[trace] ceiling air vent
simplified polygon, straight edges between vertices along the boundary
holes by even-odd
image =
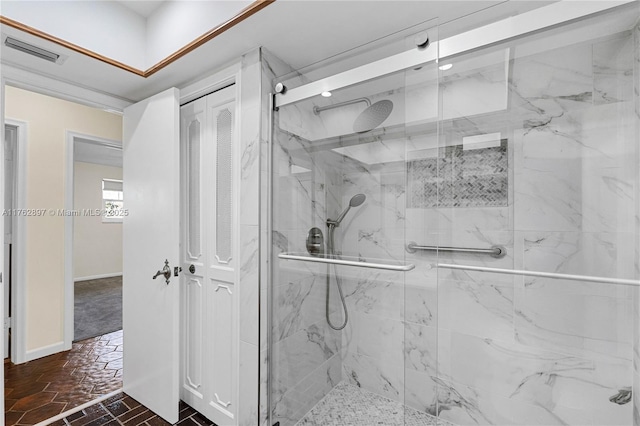
[[[58,63],[59,59],[61,59],[61,55],[51,52],[41,48],[22,41],[11,37],[6,37],[4,43],[6,46],[40,58],[54,63]]]

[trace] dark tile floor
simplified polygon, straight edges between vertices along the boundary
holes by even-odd
[[[121,393],[108,399],[69,416],[61,420],[51,423],[52,426],[96,426],[100,425],[109,426],[118,426],[122,425],[131,426],[168,426],[170,424],[157,416],[151,411],[132,398],[123,393]],[[215,424],[208,420],[182,401],[180,403],[180,413],[179,420],[175,425],[188,426],[215,426]]]
[[[71,350],[15,366],[7,361],[4,366],[5,370],[5,426],[18,425],[32,425],[119,389],[122,387],[122,330],[74,343]]]

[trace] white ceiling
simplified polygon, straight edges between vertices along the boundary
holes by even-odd
[[[153,14],[166,0],[115,0],[117,1],[126,7],[135,12],[142,17],[147,18]]]
[[[144,78],[3,25],[2,32],[69,57],[63,65],[52,64],[1,45],[2,63],[58,79],[77,86],[89,88],[131,101],[138,101],[173,86],[180,87],[207,75],[213,70],[229,64],[251,49],[263,46],[295,69],[300,68],[420,23],[437,18],[441,37],[549,4],[549,1],[497,1],[493,0],[447,1],[347,1],[279,0],[148,78]]]

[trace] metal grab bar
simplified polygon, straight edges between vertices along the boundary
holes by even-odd
[[[352,266],[366,268],[379,269],[404,272],[413,270],[416,266],[412,264],[399,265],[395,265],[358,261],[352,261],[335,258],[312,257],[286,253],[282,253],[277,256],[281,259],[300,261],[304,261],[320,263],[341,265],[346,266]]]
[[[506,254],[506,249],[502,246],[493,246],[489,249],[475,248],[448,247],[442,246],[437,246],[419,245],[412,241],[407,244],[406,251],[410,253],[414,253],[418,250],[431,251],[439,251],[454,252],[465,253],[488,254],[496,258],[503,258]]]
[[[635,286],[640,287],[640,280],[614,278],[568,274],[521,270],[496,268],[476,266],[449,264],[439,264],[435,265],[439,268],[485,272],[512,275],[517,275],[568,280],[589,282]]]

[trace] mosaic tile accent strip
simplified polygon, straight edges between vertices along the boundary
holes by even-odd
[[[497,207],[508,206],[508,163],[507,140],[503,139],[500,146],[467,150],[463,150],[463,146],[459,145],[440,148],[438,157],[408,161],[407,180],[407,188],[408,192],[407,203],[407,208],[464,207]]]
[[[298,422],[295,426],[371,426],[375,425],[392,426],[415,426],[440,425],[453,426],[453,424],[446,422],[428,414],[403,405],[398,402],[364,390],[359,387],[342,381],[337,385],[308,413]]]

